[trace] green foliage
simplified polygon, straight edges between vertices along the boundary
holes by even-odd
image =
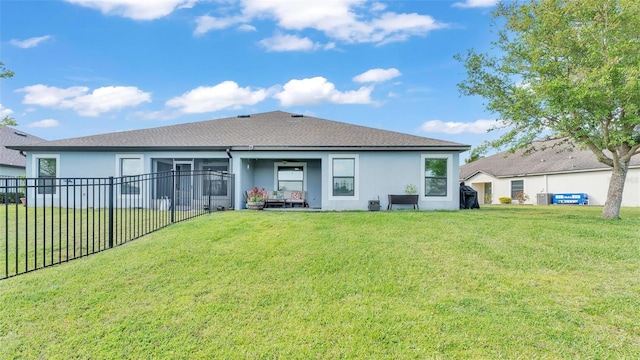
[[[484,147],[477,147],[473,149],[472,149],[470,154],[468,158],[464,160],[466,164],[476,161],[484,157],[484,155],[486,152],[486,148]]]
[[[532,141],[544,133],[585,147],[591,150],[599,161],[614,168],[608,199],[603,212],[618,216],[626,171],[630,158],[640,151],[640,45],[640,3],[636,0],[531,0],[520,2],[506,2],[500,4],[494,14],[498,28],[497,39],[492,42],[492,49],[486,55],[471,50],[465,55],[455,56],[467,66],[467,80],[458,85],[464,95],[479,95],[487,100],[486,109],[500,116],[501,121],[497,126],[508,130],[498,140],[486,143],[484,147],[508,147],[512,149],[529,147]]]
[[[405,194],[412,195],[414,195],[418,193],[417,185],[410,183],[405,186],[405,191],[404,189]]]
[[[10,70],[9,70],[5,67],[3,62],[0,61],[0,79],[9,79],[13,77],[14,76],[14,72]],[[13,126],[17,125],[17,124],[14,119],[8,116],[4,116],[0,121],[0,127],[7,125],[8,126]]]
[[[502,204],[511,204],[512,202],[512,198],[510,197],[499,197],[499,202]]]
[[[13,204],[20,203],[20,198],[24,197],[24,193],[20,192],[0,192],[0,207],[4,204]]]
[[[262,188],[255,187],[253,188],[247,192],[247,197],[246,201],[249,202],[263,202],[268,198],[268,194],[264,188]]]
[[[640,284],[638,279],[640,238],[636,235],[640,209],[623,209],[627,218],[613,222],[597,218],[597,207],[559,207],[486,206],[478,211],[382,212],[221,212],[172,226],[112,250],[0,282],[0,359],[126,358],[252,358],[339,359],[510,358],[547,359],[570,358],[636,358],[639,350]]]

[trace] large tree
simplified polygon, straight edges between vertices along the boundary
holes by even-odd
[[[472,50],[456,59],[465,62],[468,78],[458,86],[464,95],[479,95],[487,99],[486,108],[500,117],[501,123],[507,131],[498,140],[487,143],[492,147],[527,148],[533,140],[545,134],[591,150],[599,161],[612,168],[607,198],[602,213],[603,218],[618,218],[630,159],[639,153],[640,145],[640,0],[530,0],[499,4],[493,14],[497,34],[488,53],[478,53]]]
[[[4,63],[0,61],[0,79],[5,79],[12,78],[14,74],[13,72],[5,68]],[[0,127],[4,126],[5,125],[16,125],[16,124],[15,120],[7,115],[3,117],[0,121]]]

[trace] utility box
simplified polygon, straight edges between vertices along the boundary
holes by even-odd
[[[551,193],[538,193],[537,196],[537,205],[551,205],[553,202],[553,194]]]
[[[371,211],[376,211],[380,210],[380,200],[369,200],[368,203],[368,210]]]

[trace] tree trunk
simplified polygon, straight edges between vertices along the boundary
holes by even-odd
[[[624,187],[628,170],[629,161],[621,163],[619,162],[615,162],[612,172],[609,185],[607,197],[603,210],[602,217],[610,219],[618,219],[619,217],[623,194]]]

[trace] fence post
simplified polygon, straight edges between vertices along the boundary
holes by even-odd
[[[109,215],[108,234],[109,248],[113,248],[114,226],[114,217],[113,219],[114,211],[114,179],[111,175],[109,178],[108,201],[108,211]]]
[[[211,213],[212,209],[211,197],[212,195],[212,190],[213,176],[211,170],[209,170],[207,176],[209,181],[208,182],[208,203],[207,208],[209,213]]]
[[[171,220],[171,224],[175,222],[175,192],[176,191],[175,186],[176,182],[175,180],[176,172],[173,168],[171,171],[171,192],[170,190],[171,197],[170,206],[171,210],[170,214]]]

